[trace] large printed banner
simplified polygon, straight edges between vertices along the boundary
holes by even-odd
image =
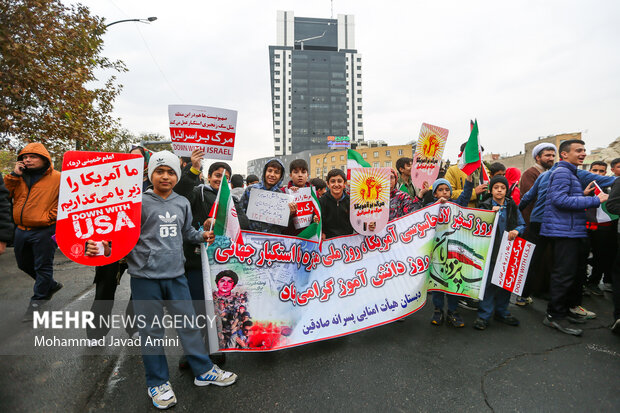
[[[418,188],[422,188],[424,182],[428,182],[430,186],[437,178],[441,164],[443,151],[446,143],[449,131],[443,128],[429,124],[423,123],[421,127],[420,133],[413,158],[413,163],[411,171],[412,183]]]
[[[177,156],[191,156],[192,151],[199,149],[204,150],[206,159],[232,160],[235,142],[237,111],[212,107],[188,105],[168,105],[171,139],[174,152]]]
[[[371,235],[379,233],[386,225],[389,219],[390,187],[390,168],[365,168],[350,168],[350,223],[358,234]]]
[[[486,255],[492,240],[495,212],[463,208],[451,203],[433,205],[391,222],[380,233],[370,236],[350,235],[324,241],[320,252],[316,243],[298,238],[244,231],[244,245],[231,244],[229,239],[220,236],[208,250],[210,281],[212,286],[220,349],[224,351],[271,351],[336,337],[375,327],[399,319],[420,309],[425,304],[427,289],[478,298],[485,271]]]
[[[529,242],[522,238],[517,237],[512,241],[508,241],[508,232],[504,232],[498,255],[491,280],[492,284],[496,285],[506,290],[514,293],[520,296],[522,294],[528,271],[535,247],[535,244]]]
[[[136,244],[140,234],[144,158],[139,154],[68,151],[64,155],[59,193],[58,212],[56,230],[56,240],[62,252],[70,259],[83,265],[100,266],[115,262],[127,255]],[[111,254],[108,256],[84,257],[86,240],[92,240],[96,242],[107,241],[111,243]]]

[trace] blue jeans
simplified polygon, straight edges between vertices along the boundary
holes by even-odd
[[[53,278],[53,266],[54,256],[57,246],[56,242],[51,238],[55,232],[55,225],[28,230],[16,229],[14,243],[14,251],[17,263],[19,269],[25,272],[35,280],[31,301],[36,301],[43,300],[47,298],[51,289],[56,286],[56,282]]]
[[[164,314],[163,308],[165,303],[171,316],[186,316],[195,319],[195,313],[192,303],[186,277],[181,276],[171,279],[157,279],[131,278],[131,288],[135,315],[144,317],[144,323],[140,323],[140,330],[142,357],[145,369],[147,386],[151,387],[161,385],[169,380],[168,366],[163,346],[146,344],[147,337],[158,339],[164,338],[165,328],[160,325],[153,325],[153,320],[157,317],[160,323]],[[195,376],[202,374],[211,369],[213,365],[205,348],[200,328],[196,326],[186,326],[176,329],[181,342],[189,364]]]
[[[436,291],[432,291],[432,301],[435,308],[438,309],[443,310],[444,304],[444,295],[445,297],[447,294],[448,310],[452,312],[456,311],[459,299],[459,297],[441,292]]]
[[[484,299],[479,302],[478,317],[488,321],[495,310],[495,314],[503,318],[511,315],[508,309],[509,302],[511,293],[508,291],[491,283],[491,276],[489,275],[486,286],[484,297]],[[492,274],[492,268],[489,274]]]

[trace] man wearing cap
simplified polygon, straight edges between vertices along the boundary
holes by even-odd
[[[55,233],[60,181],[60,172],[54,170],[51,157],[44,145],[40,143],[29,143],[20,152],[13,172],[5,177],[5,183],[13,202],[13,220],[17,226],[14,243],[14,251],[18,266],[23,271],[35,280],[32,298],[23,318],[25,322],[32,320],[34,311],[40,308],[44,301],[50,299],[52,295],[61,289],[63,285],[53,279],[53,266],[54,256],[57,246],[52,237]]]

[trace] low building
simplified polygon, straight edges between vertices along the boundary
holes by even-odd
[[[558,148],[563,141],[575,139],[582,139],[582,135],[580,131],[575,133],[567,133],[555,135],[551,135],[546,137],[540,137],[535,140],[524,143],[524,152],[520,152],[519,154],[510,156],[502,156],[498,154],[486,154],[483,156],[483,160],[491,163],[496,162],[500,162],[507,168],[514,167],[524,171],[534,165],[535,162],[532,156],[532,151],[538,144],[547,142],[553,144]],[[556,154],[556,163],[559,159],[559,154]]]
[[[383,142],[366,141],[363,145],[359,145],[355,148],[370,165],[374,167],[395,167],[397,160],[402,157],[412,157],[415,145],[411,143],[403,145],[397,145],[389,146]],[[346,171],[347,157],[347,150],[335,150],[310,156],[310,176],[325,179],[330,170],[336,168]]]

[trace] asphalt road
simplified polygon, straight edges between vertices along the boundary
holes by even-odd
[[[319,411],[434,411],[609,412],[620,412],[620,338],[609,331],[612,310],[611,297],[584,297],[584,306],[596,312],[600,317],[587,323],[583,337],[568,336],[541,325],[546,303],[540,299],[528,308],[510,307],[522,324],[516,328],[494,323],[484,332],[471,328],[476,312],[461,310],[467,325],[463,330],[429,324],[432,308],[428,305],[401,323],[395,323],[341,338],[270,353],[228,354],[225,368],[239,374],[238,383],[226,388],[194,387],[192,373],[177,369],[178,355],[168,357],[172,385],[178,400],[174,411],[314,412]],[[33,339],[32,325],[19,322],[31,295],[32,280],[16,268],[12,248],[0,257],[0,362],[0,412],[68,412],[155,411],[147,394],[141,357],[119,348],[74,348],[69,351],[22,355],[24,346]],[[92,303],[94,270],[69,261],[58,252],[54,276],[66,285],[47,306],[51,309],[88,309]],[[120,309],[129,296],[128,280],[125,276],[117,293]],[[116,337],[127,337],[122,330],[116,329],[110,333]]]

